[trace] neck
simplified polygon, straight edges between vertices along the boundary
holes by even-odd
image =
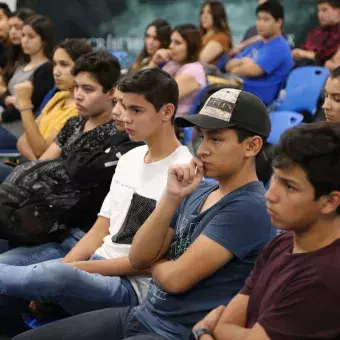
[[[69,91],[69,99],[74,100],[74,89],[70,90]]]
[[[255,166],[254,162],[250,164],[246,165],[238,172],[227,178],[219,178],[217,179],[219,183],[219,187],[218,191],[220,192],[221,196],[224,196],[241,187],[252,182],[258,181],[258,178],[256,174]],[[250,159],[249,162],[253,162]]]
[[[112,107],[111,107],[99,114],[94,116],[89,116],[88,121],[91,125],[94,128],[102,125],[106,123],[111,120],[112,120]]]
[[[148,140],[144,142],[148,145],[148,152],[145,158],[145,163],[150,163],[159,161],[169,156],[181,145],[176,136],[174,131],[173,126],[165,126],[159,130],[156,134]]]
[[[281,36],[282,32],[279,32],[274,35],[268,38],[264,38],[263,36],[263,40],[266,44],[267,43],[272,40],[280,36]]]
[[[318,221],[313,225],[303,232],[299,233],[294,232],[294,246],[293,253],[306,253],[318,250],[327,246],[334,242],[334,241],[340,237],[340,230],[339,226],[340,224],[340,220],[338,217],[336,218],[333,217],[332,219],[327,219],[320,221]]]
[[[39,51],[39,52],[33,55],[30,55],[30,64],[36,65],[41,64],[46,61],[48,60],[48,59],[43,52],[44,51]]]

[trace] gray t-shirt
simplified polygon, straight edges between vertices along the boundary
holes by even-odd
[[[148,294],[145,302],[136,308],[136,317],[144,326],[169,340],[187,339],[193,326],[211,310],[222,304],[227,304],[241,289],[255,262],[256,256],[269,241],[276,235],[276,231],[271,225],[270,218],[266,212],[265,197],[265,190],[261,182],[252,182],[223,197],[220,201],[200,214],[201,207],[209,194],[217,188],[217,183],[211,183],[203,182],[197,190],[183,201],[173,218],[171,225],[175,232],[169,252],[168,259],[175,260],[179,258],[201,234],[211,239],[233,253],[234,259],[220,268],[217,272],[202,281],[185,293],[177,294],[167,293],[152,280],[150,284]]]
[[[26,65],[20,65],[22,66],[18,66],[8,84],[8,90],[11,95],[14,95],[14,86],[25,81],[32,81],[33,75],[36,69],[37,68],[31,69],[33,70],[25,71],[23,70]]]

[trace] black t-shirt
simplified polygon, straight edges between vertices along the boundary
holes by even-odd
[[[313,252],[297,254],[293,254],[294,238],[292,232],[286,232],[275,238],[263,251],[258,257],[253,271],[246,281],[245,286],[240,293],[250,296],[247,312],[246,327],[251,329],[257,322],[263,327],[269,337],[276,340],[340,339],[340,240],[340,238],[328,246]]]

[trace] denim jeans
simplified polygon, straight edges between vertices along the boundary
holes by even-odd
[[[0,183],[4,181],[7,177],[14,169],[15,168],[4,164],[1,164],[0,162]]]
[[[111,308],[79,315],[65,319],[31,331],[23,333],[13,339],[14,340],[90,340],[94,339],[131,340],[164,340],[164,338],[157,334],[146,329],[135,317],[133,308]]]
[[[0,125],[0,149],[3,149],[16,150],[16,146],[17,140],[16,136],[15,136],[10,132]]]
[[[77,228],[75,228],[70,230],[69,236],[61,243],[56,243],[52,242],[36,246],[23,247],[11,248],[6,240],[0,240],[0,263],[5,264],[17,266],[25,266],[29,265],[61,258],[67,255],[67,254],[78,242],[85,234],[84,232]]]

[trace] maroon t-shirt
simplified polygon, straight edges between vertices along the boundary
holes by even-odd
[[[254,268],[240,294],[250,295],[247,313],[246,327],[251,328],[258,322],[264,329],[269,337],[274,340],[298,340],[311,339],[315,340],[340,339],[340,238],[328,246],[314,252],[298,254],[293,254],[293,235],[290,231],[277,236],[263,251],[258,257]]]

